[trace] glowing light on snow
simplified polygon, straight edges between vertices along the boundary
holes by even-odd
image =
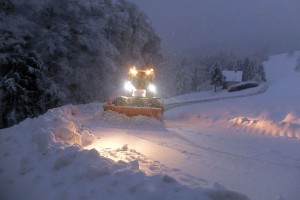
[[[121,161],[128,163],[134,161],[143,161],[139,163],[139,168],[147,174],[153,174],[153,168],[149,169],[153,165],[157,166],[155,162],[148,158],[156,156],[154,155],[159,155],[165,160],[170,158],[170,152],[165,152],[163,146],[154,143],[147,140],[141,139],[138,137],[139,133],[128,133],[121,130],[115,129],[108,129],[106,134],[101,133],[102,137],[100,138],[92,144],[83,148],[88,149],[94,149],[98,151],[101,156],[111,159],[116,162]],[[154,134],[154,135],[162,133],[151,132],[150,135]],[[149,163],[145,161],[151,162]],[[134,135],[137,134],[137,136]]]

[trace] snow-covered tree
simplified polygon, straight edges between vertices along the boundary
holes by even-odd
[[[11,32],[6,32],[2,30],[0,38],[0,61],[1,65],[0,78],[0,103],[0,127],[5,127],[10,126],[28,117],[34,117],[41,113],[45,112],[47,108],[57,106],[58,102],[59,91],[55,89],[50,80],[45,75],[45,71],[43,63],[38,54],[34,51],[28,49],[28,40],[30,40],[29,36],[18,37]]]
[[[125,65],[132,61],[147,64],[155,62],[160,58],[160,40],[153,29],[145,14],[138,10],[137,6],[124,0],[114,2],[107,0],[88,1],[82,0],[75,1],[71,0],[46,0],[42,1],[36,0],[0,0],[0,18],[1,40],[8,44],[1,43],[1,66],[11,66],[15,60],[24,70],[28,65],[40,72],[35,75],[31,74],[33,82],[39,82],[38,86],[40,94],[34,101],[39,101],[42,108],[33,114],[19,111],[24,116],[30,116],[43,112],[45,108],[50,108],[54,106],[69,103],[85,103],[105,99],[114,93],[122,76],[126,76]],[[0,80],[2,84],[1,98],[5,98],[8,93],[3,94],[7,83],[6,78],[11,76],[3,75]],[[10,34],[10,39],[6,41],[4,32]],[[51,93],[50,97],[43,94],[43,90]],[[17,84],[18,79],[14,77],[13,82]],[[19,72],[16,67],[11,73]]]
[[[142,64],[146,64],[153,63],[153,59],[160,57],[160,39],[157,35],[149,22],[147,17],[144,13],[140,11],[136,5],[128,2],[124,0],[119,0],[115,7],[109,15],[107,22],[104,28],[105,37],[112,43],[119,52],[121,61],[126,64],[132,61],[139,62]]]
[[[200,83],[199,72],[198,73],[199,69],[197,67],[196,69],[195,67],[194,72],[191,77],[191,89],[192,91],[196,91],[199,84]]]
[[[188,91],[186,90],[187,84],[187,78],[185,76],[184,77],[182,73],[178,73],[175,78],[176,83],[175,85],[176,91],[176,95],[180,95],[185,93]]]
[[[211,68],[209,73],[210,75],[211,85],[214,85],[215,87],[214,91],[216,92],[217,86],[222,86],[224,81],[224,75],[223,77],[222,73],[218,64],[217,64],[212,68]]]
[[[245,81],[251,80],[253,79],[255,74],[254,63],[250,61],[250,59],[249,58],[245,58],[243,63],[242,66],[243,75],[242,80]]]
[[[254,80],[258,82],[266,82],[266,76],[263,65],[261,63],[257,68],[254,76]]]
[[[243,67],[243,61],[240,59],[238,59],[238,60],[234,62],[233,67],[233,71],[242,71]]]
[[[13,3],[12,4],[11,0],[0,0],[0,11],[1,15],[0,13],[2,19],[0,20],[3,20],[4,15],[8,15],[13,13],[15,10]]]
[[[295,70],[298,71],[300,71],[300,56],[297,60],[296,66]]]

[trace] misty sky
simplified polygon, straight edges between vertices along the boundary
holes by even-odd
[[[164,47],[175,52],[179,52],[196,49],[205,49],[208,47],[216,48],[215,47],[229,48],[235,51],[239,51],[243,52],[249,50],[257,49],[262,47],[268,45],[270,50],[278,52],[291,50],[300,49],[300,0],[128,0],[135,3],[146,13],[163,42]]]

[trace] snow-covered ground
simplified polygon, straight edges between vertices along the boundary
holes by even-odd
[[[216,200],[231,199],[276,200],[300,200],[300,89],[300,72],[295,72],[296,60],[300,55],[299,51],[292,56],[284,55],[273,56],[264,64],[268,81],[268,88],[264,85],[239,92],[227,93],[226,91],[197,93],[164,100],[168,104],[176,105],[165,112],[165,119],[163,124],[154,119],[141,116],[132,118],[111,112],[102,112],[102,105],[98,103],[75,106],[71,105],[51,110],[36,119],[28,119],[17,125],[7,129],[0,130],[0,199],[142,199],[212,199]],[[201,103],[186,105],[181,102],[201,100]]]

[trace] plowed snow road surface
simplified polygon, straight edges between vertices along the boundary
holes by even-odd
[[[238,94],[233,93],[235,92],[230,93],[233,95],[229,96],[225,96],[210,98],[205,98],[201,99],[184,101],[178,102],[170,102],[165,105],[165,110],[167,110],[178,107],[188,105],[199,103],[202,103],[216,101],[228,99],[239,98],[243,97],[247,97],[260,94],[265,92],[266,91],[268,87],[267,84],[263,84],[259,86],[257,87],[259,88],[253,88],[252,91],[247,91],[246,93]]]
[[[148,174],[165,173],[175,178],[182,183],[192,186],[202,186],[214,184],[219,184],[229,189],[242,193],[255,200],[280,199],[284,199],[297,200],[300,196],[299,185],[300,187],[300,148],[298,140],[250,134],[245,132],[228,131],[224,132],[221,127],[214,127],[178,122],[166,119],[165,124],[167,130],[150,130],[144,129],[143,131],[131,129],[96,129],[92,131],[95,135],[99,134],[100,139],[92,146],[96,148],[100,146],[99,153],[115,160],[123,160],[126,162],[138,162],[141,170]]]
[[[117,117],[112,113],[100,117],[101,124],[90,128],[91,132],[100,139],[88,148],[96,148],[103,155],[116,160],[122,160],[131,164],[133,168],[137,167],[148,174],[164,173],[173,177],[178,181],[191,187],[213,185],[245,194],[252,200],[300,200],[300,91],[298,86],[300,85],[299,73],[294,71],[300,53],[296,52],[293,57],[285,54],[271,57],[264,65],[269,85],[234,93],[221,93],[207,92],[176,97],[166,101],[167,107],[164,118],[164,124],[160,124],[149,118],[139,117],[135,118]]]
[[[238,130],[234,127],[226,127],[227,123],[220,122],[214,119],[204,118],[200,115],[191,117],[185,110],[194,110],[195,106],[201,105],[205,108],[213,109],[215,104],[220,104],[212,100],[200,100],[201,104],[195,102],[191,105],[171,109],[165,113],[165,119],[164,124],[155,124],[150,123],[141,127],[134,125],[130,122],[126,124],[119,123],[117,127],[108,125],[104,128],[96,128],[90,131],[99,137],[98,141],[88,148],[97,148],[100,154],[116,160],[123,160],[136,166],[138,162],[139,169],[150,175],[161,173],[168,174],[180,182],[193,187],[200,186],[221,185],[229,189],[242,193],[255,200],[281,199],[297,200],[300,196],[300,191],[296,185],[300,186],[300,149],[299,140],[280,137],[275,137]],[[238,101],[244,101],[240,97],[249,96],[254,99],[254,94],[260,94],[265,91],[266,87],[262,87],[256,92],[235,97],[217,99],[231,104],[234,98]],[[187,102],[175,104],[181,106]]]

